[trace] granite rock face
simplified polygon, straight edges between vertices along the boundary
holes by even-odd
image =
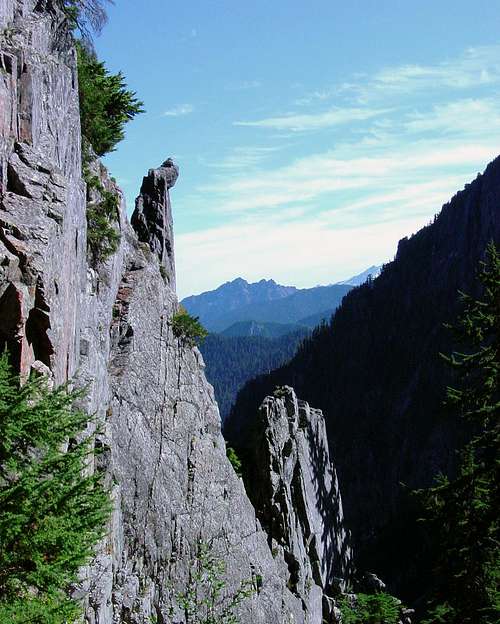
[[[277,388],[272,396],[268,396],[261,405],[252,441],[253,454],[245,479],[249,495],[268,538],[269,545],[275,557],[286,565],[288,586],[301,600],[308,611],[316,613],[315,619],[321,620],[321,610],[330,611],[331,601],[325,597],[329,594],[334,595],[345,588],[345,583],[352,575],[352,558],[348,534],[344,526],[341,495],[334,466],[330,458],[325,423],[322,413],[297,398],[293,388],[285,386]]]
[[[173,239],[173,226],[169,190],[174,186],[179,174],[178,168],[171,159],[167,159],[159,169],[150,169],[147,176],[143,180],[140,193],[136,201],[135,211],[132,216],[131,223],[137,234],[139,241],[147,243],[153,253],[157,254],[164,269],[163,273],[171,289],[175,291],[175,276],[174,255],[172,243]]]
[[[103,428],[97,442],[104,450],[97,459],[107,475],[115,506],[107,537],[100,546],[94,563],[82,572],[81,585],[75,593],[84,601],[86,624],[137,624],[185,622],[177,601],[198,558],[199,543],[206,544],[225,565],[225,598],[230,598],[246,580],[250,582],[255,592],[238,607],[241,624],[289,623],[320,624],[321,614],[308,608],[298,594],[286,588],[289,577],[286,565],[274,556],[241,481],[227,460],[213,388],[207,383],[200,351],[187,347],[173,335],[171,320],[178,307],[175,291],[172,220],[169,192],[179,173],[170,159],[146,175],[132,221],[136,231],[128,223],[122,194],[97,161],[91,166],[105,188],[119,196],[120,203],[115,226],[121,236],[118,250],[105,263],[89,264],[86,251],[86,188],[81,176],[80,131],[75,56],[60,12],[50,0],[0,0],[0,55],[2,70],[0,77],[0,348],[7,346],[18,369],[27,376],[32,368],[51,376],[56,384],[72,379],[89,388],[83,407],[97,415]]]
[[[38,9],[43,3],[4,0],[0,5],[0,253],[2,260],[0,271],[0,348],[8,345],[13,359],[24,377],[36,361],[49,366],[57,382],[64,381],[76,372],[78,348],[79,320],[75,313],[85,281],[85,250],[86,246],[84,185],[81,179],[80,134],[75,55],[71,48],[59,49],[65,34],[63,16],[55,9]]]

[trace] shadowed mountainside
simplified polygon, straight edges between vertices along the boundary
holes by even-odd
[[[414,515],[401,483],[411,488],[428,485],[439,471],[449,472],[454,468],[455,452],[466,436],[464,425],[442,408],[446,385],[451,381],[449,372],[439,355],[453,349],[452,337],[443,324],[454,320],[459,309],[458,290],[476,293],[478,264],[490,239],[500,242],[500,158],[496,158],[475,180],[454,196],[432,223],[410,238],[401,239],[395,260],[384,267],[379,277],[354,289],[347,295],[330,323],[319,328],[303,344],[289,364],[250,383],[242,389],[225,428],[226,439],[244,454],[249,431],[259,402],[278,385],[291,385],[303,399],[312,403],[324,412],[330,444],[335,441],[337,471],[343,487],[346,522],[351,529],[361,565],[379,570],[397,590],[412,599],[423,589],[416,581],[423,539],[414,524]]]

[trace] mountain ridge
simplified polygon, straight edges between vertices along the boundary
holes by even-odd
[[[300,324],[301,319],[338,307],[343,296],[354,286],[347,284],[333,284],[301,289],[291,286],[281,286],[273,280],[264,280],[250,284],[241,278],[237,278],[231,282],[227,282],[215,290],[182,299],[181,303],[191,315],[199,317],[200,321],[211,332],[222,332],[235,323],[253,321],[260,323]]]

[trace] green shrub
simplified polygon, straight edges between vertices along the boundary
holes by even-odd
[[[342,597],[339,602],[342,615],[342,624],[397,624],[399,620],[400,606],[400,601],[393,597],[385,593],[373,594],[365,594],[361,593],[356,595],[355,599],[351,602],[348,597]]]
[[[77,41],[76,45],[78,64],[78,73],[81,127],[84,146],[84,153],[90,151],[85,145],[86,141],[98,156],[102,156],[114,150],[116,145],[124,138],[124,128],[127,122],[131,121],[137,114],[144,112],[143,103],[136,98],[135,92],[128,90],[122,73],[114,74],[109,73],[104,64],[97,59],[95,53],[81,41]]]
[[[232,447],[228,446],[226,449],[226,454],[234,470],[238,476],[242,477],[242,463],[236,452]]]
[[[198,317],[193,317],[181,306],[178,312],[172,317],[172,325],[174,336],[180,339],[182,343],[188,346],[193,347],[199,344],[208,334],[207,330],[201,324]]]
[[[94,264],[105,261],[113,254],[117,251],[120,240],[120,234],[115,228],[114,224],[117,220],[118,213],[119,199],[117,195],[104,187],[97,176],[90,176],[88,170],[84,169],[84,178],[87,183],[87,200],[90,200],[90,193],[92,190],[97,191],[101,199],[98,201],[88,201],[86,214],[87,218],[87,244],[88,250]]]
[[[81,437],[89,419],[87,415],[72,406],[81,393],[69,392],[65,386],[50,391],[44,378],[29,381],[22,386],[10,367],[5,353],[0,359],[0,511],[0,622],[12,624],[58,624],[75,621],[81,612],[80,605],[69,597],[68,587],[78,581],[78,570],[92,558],[95,544],[104,536],[111,505],[99,474],[90,475],[85,471],[93,451],[94,437]]]

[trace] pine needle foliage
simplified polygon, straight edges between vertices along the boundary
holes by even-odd
[[[462,293],[463,312],[452,329],[464,347],[463,351],[454,353],[445,359],[457,372],[458,386],[447,388],[447,404],[454,408],[457,414],[470,422],[474,434],[471,440],[460,453],[460,462],[457,476],[451,480],[441,474],[431,489],[416,492],[423,502],[425,512],[424,519],[435,541],[435,551],[439,554],[436,561],[434,585],[425,624],[497,624],[500,619],[500,361],[500,257],[496,247],[492,242],[487,248],[485,261],[481,263],[479,277],[484,290],[480,300]]]
[[[78,31],[84,40],[91,41],[93,33],[99,34],[107,21],[107,15],[104,7],[104,3],[113,4],[112,0],[105,0],[105,3],[101,0],[57,0],[65,13],[72,29]]]
[[[89,419],[87,415],[73,407],[74,401],[82,395],[78,392],[72,392],[65,386],[50,391],[44,378],[33,379],[22,385],[12,370],[5,353],[0,359],[0,506],[0,622],[12,624],[58,624],[75,621],[81,612],[80,605],[70,597],[68,590],[77,580],[78,570],[92,558],[95,544],[103,537],[111,506],[99,473],[89,474],[86,468],[93,453],[94,437],[82,435]]]
[[[369,594],[359,593],[351,598],[344,596],[339,601],[340,608],[342,616],[342,624],[397,624],[400,620],[400,608],[401,602],[397,599],[390,595],[385,593]]]
[[[124,138],[124,126],[137,115],[144,112],[143,103],[136,97],[136,93],[128,89],[122,73],[112,74],[106,68],[104,63],[99,61],[90,46],[81,41],[75,43],[77,52],[80,110],[82,137],[84,144],[84,152],[89,150],[85,143],[89,144],[97,156],[102,156],[115,150],[116,145]]]

